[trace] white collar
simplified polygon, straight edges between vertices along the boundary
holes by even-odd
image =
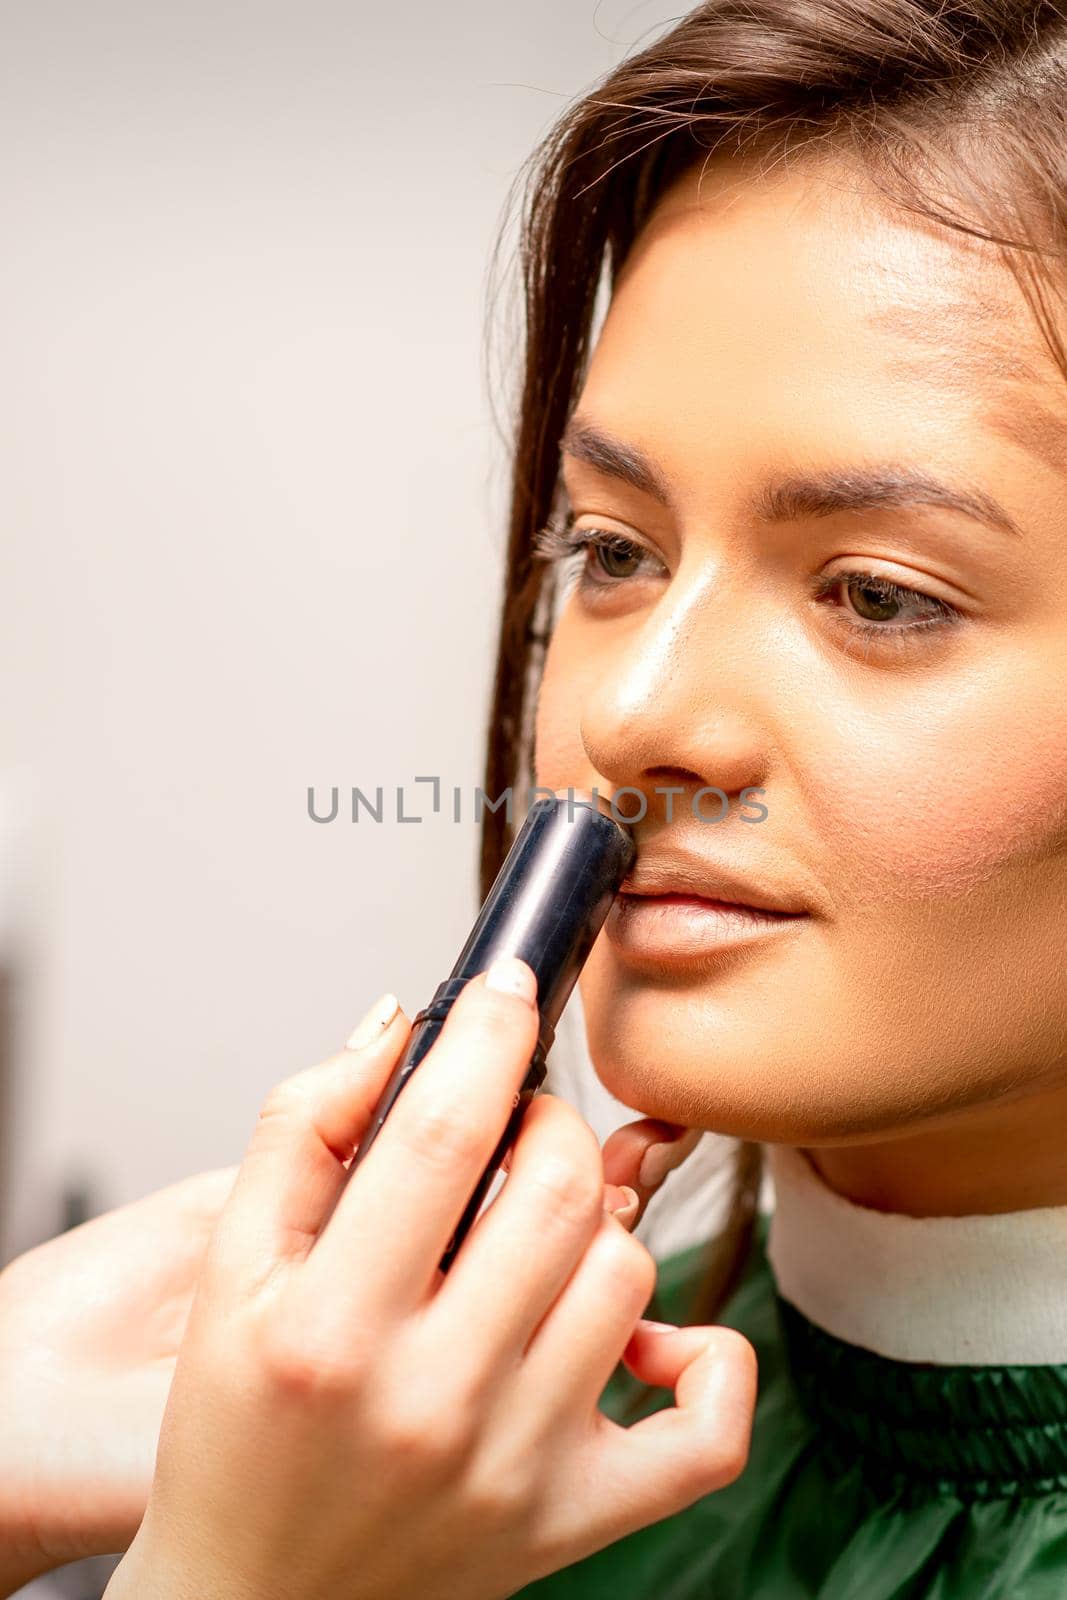
[[[1067,1363],[1067,1205],[995,1214],[923,1217],[881,1212],[856,1204],[832,1190],[799,1148],[770,1144],[767,1149],[775,1196],[766,1253],[780,1294],[815,1324],[845,1340],[894,1359],[959,1365]]]

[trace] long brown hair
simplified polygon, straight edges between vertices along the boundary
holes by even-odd
[[[524,353],[514,428],[510,520],[484,783],[490,802],[531,782],[532,712],[552,615],[555,570],[535,558],[531,541],[554,512],[559,489],[560,437],[584,379],[600,307],[654,203],[669,182],[716,151],[758,151],[770,167],[806,149],[855,155],[881,194],[918,216],[994,244],[1016,280],[1065,379],[1067,358],[1048,293],[1067,243],[1067,10],[1039,0],[709,0],[646,48],[626,59],[567,109],[519,172],[508,203],[521,202],[520,257],[524,316]],[[723,1232],[710,1240],[692,1322],[713,1321],[735,1284],[750,1243],[762,1164],[762,1146],[740,1141],[730,1214]],[[482,895],[487,893],[515,833],[502,807],[484,812],[480,866]]]

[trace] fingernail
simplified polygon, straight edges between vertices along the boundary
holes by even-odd
[[[639,1196],[631,1186],[615,1186],[618,1194],[605,1201],[604,1209],[622,1222],[626,1222],[637,1209],[640,1203]]]
[[[649,1147],[642,1159],[639,1170],[639,1181],[645,1187],[655,1187],[663,1181],[670,1171],[681,1164],[689,1152],[690,1145],[683,1136],[675,1141],[657,1143]]]
[[[638,1320],[638,1324],[642,1329],[654,1332],[667,1331],[673,1332],[678,1330],[676,1325],[666,1324],[642,1318]]]
[[[390,1023],[399,1009],[399,1002],[394,993],[386,992],[371,1007],[347,1039],[345,1048],[351,1050],[360,1049],[377,1038]]]
[[[513,995],[533,1005],[536,995],[536,977],[527,963],[514,956],[505,956],[494,961],[488,969],[484,981],[487,988]]]

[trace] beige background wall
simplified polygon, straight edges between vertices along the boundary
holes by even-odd
[[[2,1245],[8,1255],[55,1230],[65,1185],[85,1183],[97,1210],[239,1155],[270,1084],[335,1048],[378,992],[393,987],[412,1014],[445,974],[476,907],[474,823],[311,823],[305,789],[394,786],[434,773],[469,796],[479,781],[502,539],[506,453],[494,430],[482,357],[485,268],[513,172],[567,99],[677,11],[663,0],[458,0],[385,6],[338,0],[27,0],[0,6],[0,350],[0,685],[0,946],[19,974],[19,1019]],[[598,1097],[594,1112],[613,1126],[615,1106]]]

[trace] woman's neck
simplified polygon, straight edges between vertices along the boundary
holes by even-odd
[[[1067,1160],[1064,1155],[1063,1129],[1067,1115],[1067,1088],[1065,1084],[954,1114],[942,1127],[881,1140],[837,1146],[804,1147],[805,1153],[827,1186],[846,1199],[874,1210],[924,1217],[1003,1213],[1067,1204]]]

